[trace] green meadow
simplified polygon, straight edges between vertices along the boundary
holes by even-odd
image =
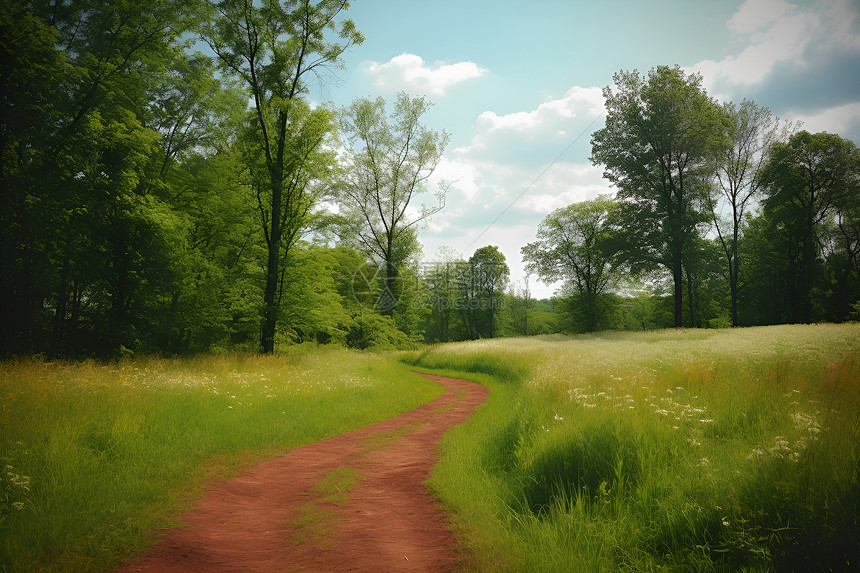
[[[443,460],[436,466],[430,486],[455,514],[455,530],[471,569],[497,571],[849,571],[860,564],[860,324],[846,325],[782,326],[718,331],[686,330],[486,341],[444,345],[404,357],[412,365],[443,370],[490,384],[491,396],[476,416],[445,436]]]
[[[0,362],[0,457],[4,470],[0,475],[0,571],[108,571],[155,540],[155,530],[180,524],[174,517],[189,509],[208,484],[285,450],[384,420],[437,397],[442,387],[381,356],[340,350],[306,350],[295,348],[280,357],[231,355],[168,360],[139,358],[117,362],[45,363],[34,360]]]
[[[442,389],[411,370],[445,373],[488,385],[492,393],[472,418],[447,434],[429,486],[451,512],[464,568],[476,571],[709,571],[847,570],[860,563],[860,324],[683,330],[490,340],[442,345],[394,355],[316,348],[294,348],[280,356],[232,355],[169,359],[139,357],[112,362],[43,362],[31,359],[0,363],[0,571],[108,571],[155,540],[157,528],[171,527],[212,482],[279,452],[397,415],[439,395]]]

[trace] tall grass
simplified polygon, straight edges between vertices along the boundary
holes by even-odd
[[[106,571],[152,542],[155,529],[178,525],[170,516],[186,511],[211,480],[228,476],[241,467],[277,453],[378,421],[415,407],[439,395],[441,387],[380,356],[342,351],[296,351],[284,357],[225,356],[167,360],[145,358],[109,363],[44,363],[34,360],[8,361],[0,364],[0,571]]]
[[[445,457],[435,469],[431,485],[455,513],[458,533],[474,570],[538,571],[659,570],[691,571],[780,570],[845,570],[860,564],[860,325],[817,325],[714,331],[673,330],[654,333],[517,339],[440,346],[422,354],[407,355],[404,360],[417,365],[502,376],[503,381],[490,381],[491,397],[474,418],[445,437]]]

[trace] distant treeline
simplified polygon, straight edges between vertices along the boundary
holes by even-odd
[[[448,133],[429,130],[419,121],[431,102],[401,94],[393,101],[359,99],[343,111],[310,104],[308,86],[326,82],[349,48],[365,39],[342,14],[347,2],[154,1],[0,0],[0,355],[42,353],[51,356],[115,356],[135,352],[183,353],[235,348],[272,352],[277,346],[310,341],[364,348],[400,348],[416,343],[556,332],[845,320],[857,316],[860,246],[857,147],[837,136],[782,129],[765,108],[749,103],[720,106],[705,96],[697,76],[686,77],[678,68],[657,68],[646,79],[626,72],[616,76],[617,94],[607,87],[607,125],[593,136],[593,161],[603,166],[619,193],[551,214],[523,254],[534,276],[566,285],[552,301],[532,301],[526,285],[511,286],[505,258],[493,245],[430,264],[420,264],[417,227],[443,206],[447,186],[433,191],[426,187],[448,141]],[[439,206],[417,209],[417,194],[435,195]],[[205,42],[212,57],[193,50],[196,41]]]

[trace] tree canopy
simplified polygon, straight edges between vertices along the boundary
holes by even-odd
[[[616,89],[605,87],[606,125],[592,135],[592,163],[604,166],[604,177],[616,187],[619,210],[620,250],[634,269],[659,265],[672,270],[675,326],[682,326],[683,270],[686,247],[702,219],[699,204],[717,155],[726,145],[726,121],[719,105],[704,92],[701,75],[686,75],[679,67],[658,66],[643,77],[636,71],[621,71],[614,76]]]

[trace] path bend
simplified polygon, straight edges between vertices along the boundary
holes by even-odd
[[[455,567],[454,540],[445,514],[424,484],[439,456],[438,442],[447,430],[465,421],[488,396],[488,388],[465,380],[421,374],[446,386],[446,393],[431,402],[382,422],[289,451],[242,471],[237,477],[216,484],[200,499],[195,508],[181,518],[186,527],[167,530],[151,552],[121,566],[117,572],[242,572],[450,571]]]

